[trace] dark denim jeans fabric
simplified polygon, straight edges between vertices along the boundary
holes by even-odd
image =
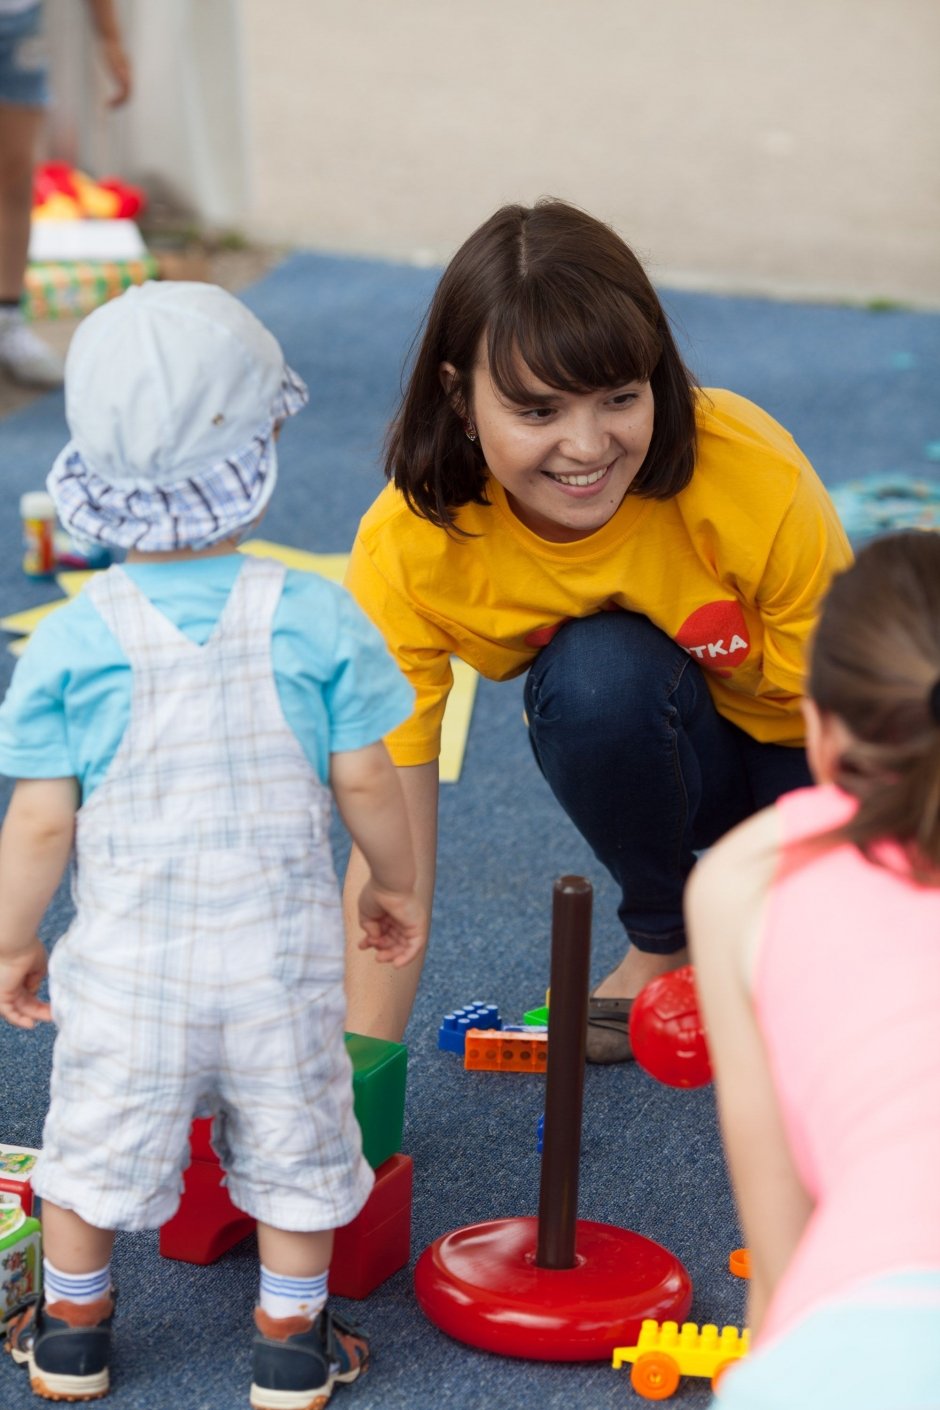
[[[607,612],[565,623],[529,669],[524,693],[530,739],[537,762],[558,801],[622,891],[618,914],[632,942],[641,950],[667,955],[685,946],[681,893],[698,851],[710,845],[729,829],[785,792],[812,782],[803,749],[759,743],[718,714],[699,665],[642,614]]]

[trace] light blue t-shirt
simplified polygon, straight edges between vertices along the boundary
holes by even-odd
[[[0,711],[0,774],[15,778],[77,777],[85,800],[103,779],[129,722],[131,703],[131,665],[90,599],[81,594],[41,621],[17,665]],[[276,686],[284,715],[320,780],[327,784],[330,754],[361,748],[379,740],[411,714],[414,693],[395,664],[380,635],[345,589],[313,574],[288,570],[273,626],[272,657]],[[123,570],[167,618],[192,641],[204,645],[216,625],[244,559],[237,553],[186,561],[123,565]]]

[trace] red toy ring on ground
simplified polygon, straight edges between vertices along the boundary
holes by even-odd
[[[685,1321],[691,1304],[692,1286],[688,1273],[670,1251],[636,1233],[596,1222],[578,1220],[576,1227],[576,1267],[565,1270],[535,1266],[539,1221],[534,1217],[518,1217],[469,1225],[434,1241],[422,1254],[415,1268],[415,1290],[419,1305],[433,1323],[456,1340],[497,1354],[542,1360],[572,1361],[609,1359],[614,1346],[636,1342],[643,1319]]]
[[[692,965],[687,965],[649,982],[635,999],[630,1012],[629,1033],[635,1059],[647,1073],[664,1084],[682,1088],[692,1088],[705,1085],[713,1079],[705,1031],[698,1004]]]

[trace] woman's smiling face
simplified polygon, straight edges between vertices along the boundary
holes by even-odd
[[[562,391],[541,381],[522,364],[516,371],[526,391],[526,401],[509,401],[494,384],[489,370],[484,342],[473,370],[472,399],[469,409],[489,473],[505,488],[512,510],[523,524],[543,539],[555,542],[575,541],[593,534],[613,516],[647,456],[653,432],[654,400],[649,381],[633,381],[620,386],[583,392]],[[447,363],[441,370],[445,382],[453,370]]]

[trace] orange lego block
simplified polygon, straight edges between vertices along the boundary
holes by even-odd
[[[545,1073],[547,1067],[548,1033],[535,1033],[496,1031],[486,1031],[471,1029],[466,1032],[464,1056],[464,1069],[476,1071],[532,1072]]]

